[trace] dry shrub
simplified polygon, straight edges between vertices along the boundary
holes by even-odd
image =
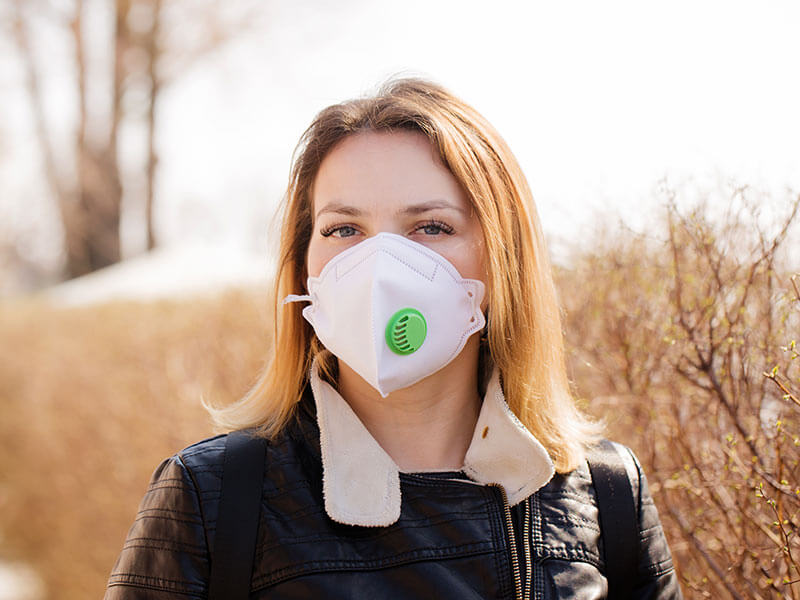
[[[590,251],[576,255],[572,268],[559,271],[559,283],[566,310],[571,369],[579,397],[608,422],[612,437],[631,445],[642,459],[678,565],[679,576],[689,597],[744,598],[800,597],[800,542],[795,534],[800,523],[800,482],[797,477],[800,454],[800,362],[796,345],[800,332],[800,294],[789,273],[797,267],[799,242],[793,234],[800,198],[788,202],[788,213],[769,223],[746,187],[733,190],[725,212],[712,215],[708,206],[679,210],[675,190],[665,189],[668,199],[664,216],[643,235],[626,232],[609,237]]]
[[[212,434],[210,423],[200,403],[201,395],[225,401],[241,396],[254,379],[263,361],[267,344],[267,312],[263,298],[239,292],[215,299],[147,304],[119,303],[85,308],[55,309],[42,305],[0,306],[0,538],[1,558],[21,560],[33,566],[43,578],[49,597],[67,599],[101,598],[107,578],[153,469],[161,460],[185,446]]]

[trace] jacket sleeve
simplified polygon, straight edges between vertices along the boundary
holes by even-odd
[[[108,581],[105,600],[139,600],[196,599],[206,598],[209,572],[209,556],[207,539],[198,492],[191,473],[179,456],[174,456],[161,463],[154,473],[122,550],[114,566]]]
[[[638,503],[639,527],[639,559],[638,576],[632,597],[636,600],[682,600],[682,592],[674,568],[671,553],[660,520],[657,509],[649,491],[646,477],[638,460],[630,450],[626,449],[631,459],[628,468],[633,471],[631,480],[634,484],[633,491]]]

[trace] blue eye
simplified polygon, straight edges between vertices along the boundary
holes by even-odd
[[[416,231],[422,232],[426,235],[433,236],[443,233],[450,236],[454,231],[452,227],[440,221],[429,221],[417,227]]]
[[[349,237],[357,234],[357,230],[353,226],[349,225],[335,225],[323,229],[319,233],[324,237],[328,237],[334,234],[334,237],[341,238]]]
[[[334,231],[335,235],[336,233],[338,237],[349,237],[356,234],[358,232],[351,226],[342,226]]]

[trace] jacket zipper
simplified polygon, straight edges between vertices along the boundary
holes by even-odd
[[[525,585],[523,595],[524,598],[530,598],[532,582],[532,565],[530,541],[530,524],[531,518],[530,497],[525,500],[525,506],[523,532],[523,545],[525,554],[526,568],[526,574]]]
[[[529,499],[526,499],[525,504],[523,531],[523,540],[524,556],[526,571],[524,586],[522,580],[511,509],[505,489],[501,485],[494,483],[491,486],[498,488],[501,494],[503,502],[503,506],[507,529],[512,561],[512,569],[515,586],[515,592],[516,600],[524,600],[530,597],[531,571],[532,571],[531,558],[531,551],[529,543],[530,531],[530,508]]]

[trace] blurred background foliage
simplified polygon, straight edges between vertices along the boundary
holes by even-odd
[[[41,304],[0,305],[0,492],[0,559],[28,563],[45,582],[48,598],[99,598],[153,468],[165,457],[213,432],[199,398],[233,399],[243,394],[262,364],[269,338],[263,299],[247,293],[232,293],[219,297],[180,302],[120,303],[62,310]]]

